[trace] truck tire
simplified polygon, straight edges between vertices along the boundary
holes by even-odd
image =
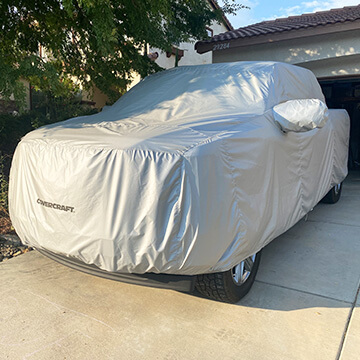
[[[341,196],[342,188],[342,183],[335,185],[326,195],[321,201],[322,203],[333,204],[337,203]]]
[[[208,274],[197,275],[195,285],[196,289],[203,295],[211,299],[229,303],[236,303],[248,293],[254,282],[257,271],[260,263],[261,251],[260,251],[246,259],[228,271]]]

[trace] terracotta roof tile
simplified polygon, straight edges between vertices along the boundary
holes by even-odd
[[[305,28],[321,26],[349,21],[354,21],[360,19],[360,4],[355,6],[346,7],[313,13],[310,13],[297,16],[293,16],[285,18],[280,18],[269,21],[265,21],[216,35],[210,39],[198,42],[197,44],[211,43],[221,41],[232,39],[246,38],[256,36],[282,32],[287,31],[305,29]]]

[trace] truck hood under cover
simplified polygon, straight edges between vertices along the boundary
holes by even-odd
[[[347,150],[349,123],[346,111],[331,110],[329,120],[323,128],[301,133],[282,133],[272,120],[272,107],[287,100],[312,98],[325,101],[313,73],[290,65],[269,62],[257,63],[249,62],[205,66],[181,67],[150,76],[137,85],[112,106],[95,115],[72,119],[35,130],[24,137],[15,151],[10,178],[10,213],[13,224],[23,242],[33,247],[76,258],[88,264],[93,264],[106,271],[130,273],[162,273],[190,275],[227,270],[257,251],[296,223],[336,184],[342,181],[347,173]]]

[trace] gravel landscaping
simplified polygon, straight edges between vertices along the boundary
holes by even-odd
[[[19,238],[16,234],[14,229],[12,226],[10,218],[8,213],[3,206],[0,206],[0,262],[5,261],[11,258],[16,257],[33,249],[22,244]]]
[[[0,262],[5,261],[11,258],[18,256],[31,250],[33,249],[24,245],[23,245],[17,235],[5,234],[7,235],[0,235]]]

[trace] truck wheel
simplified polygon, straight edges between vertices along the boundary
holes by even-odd
[[[342,190],[342,183],[335,185],[326,195],[321,201],[323,203],[331,204],[335,204],[340,198]]]
[[[236,303],[248,293],[254,281],[259,266],[261,255],[261,251],[246,259],[228,271],[222,272],[199,275],[197,275],[195,285],[197,290],[203,295],[209,298],[220,301],[231,303]]]

